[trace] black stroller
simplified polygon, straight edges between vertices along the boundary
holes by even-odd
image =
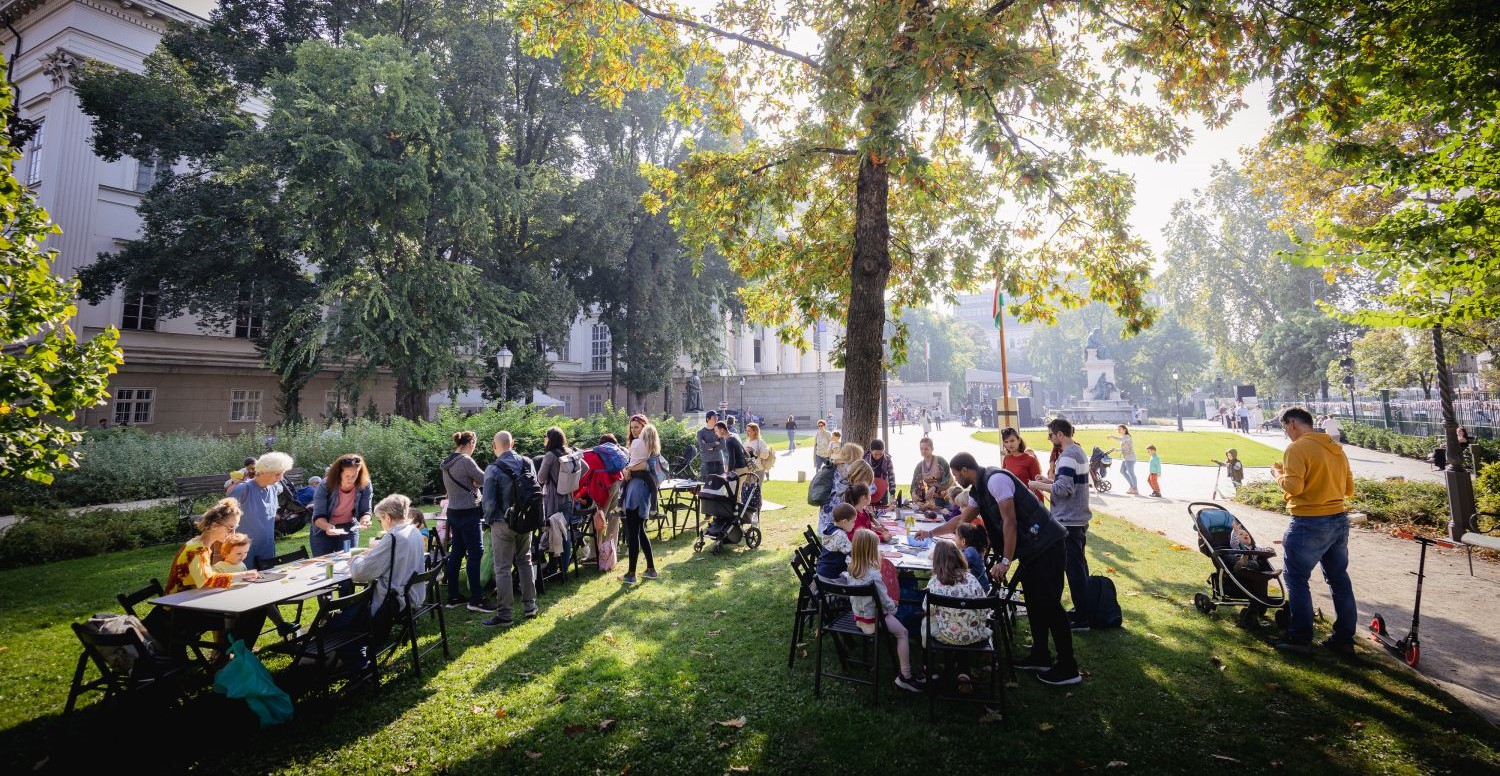
[[[1222,506],[1211,502],[1192,502],[1188,507],[1198,539],[1198,549],[1214,562],[1214,573],[1207,579],[1211,593],[1196,593],[1193,600],[1195,608],[1208,615],[1221,606],[1244,607],[1239,622],[1241,627],[1254,627],[1265,612],[1273,610],[1276,626],[1285,630],[1288,619],[1287,598],[1280,571],[1273,568],[1268,560],[1276,554],[1274,549],[1256,547],[1253,538],[1241,522]],[[1276,582],[1277,595],[1272,596],[1269,591],[1271,581]]]
[[[711,541],[713,554],[720,554],[726,545],[743,544],[752,551],[760,546],[762,535],[759,526],[761,503],[759,475],[752,472],[738,474],[731,472],[726,475],[710,475],[698,493],[698,501],[703,515],[709,519],[709,523],[700,533],[694,545],[694,551],[700,551]]]
[[[1112,462],[1108,454],[1114,450],[1104,451],[1100,447],[1094,446],[1089,461],[1089,472],[1092,485],[1100,493],[1108,492],[1112,486],[1106,475]]]

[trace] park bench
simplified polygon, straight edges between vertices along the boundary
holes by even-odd
[[[195,515],[194,504],[197,500],[205,496],[224,497],[224,482],[228,478],[226,474],[215,474],[180,477],[174,479],[174,495],[178,500],[180,525],[185,532],[191,532],[190,524]],[[285,473],[283,481],[294,490],[302,485],[305,472],[303,468],[293,468]]]
[[[1473,576],[1472,551],[1473,546],[1500,552],[1500,535],[1496,535],[1500,528],[1500,522],[1495,522],[1496,515],[1482,513],[1478,513],[1471,516],[1468,526],[1469,530],[1460,536],[1460,540],[1468,549],[1468,559],[1471,576]],[[1491,526],[1488,530],[1482,530],[1480,524],[1480,517],[1490,518]]]

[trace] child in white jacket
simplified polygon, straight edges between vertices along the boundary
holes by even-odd
[[[844,583],[853,585],[871,583],[880,601],[880,608],[886,627],[896,639],[900,673],[895,680],[897,687],[912,692],[923,692],[922,682],[915,678],[911,668],[908,632],[896,617],[897,602],[891,598],[882,576],[878,536],[872,531],[863,528],[856,531],[853,538],[848,570],[844,575]],[[865,633],[875,633],[877,629],[875,617],[877,608],[874,600],[868,596],[850,596],[850,602],[857,624]]]

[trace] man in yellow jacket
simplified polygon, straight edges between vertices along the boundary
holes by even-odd
[[[1355,493],[1349,462],[1338,442],[1314,427],[1311,414],[1299,406],[1281,412],[1280,422],[1291,443],[1285,451],[1282,463],[1273,465],[1273,474],[1282,491],[1292,518],[1283,540],[1289,620],[1285,638],[1274,646],[1288,652],[1310,652],[1313,633],[1313,609],[1309,581],[1314,566],[1321,564],[1332,596],[1336,618],[1332,636],[1320,644],[1342,655],[1353,656],[1357,609],[1351,581],[1347,572],[1349,524],[1344,501]]]

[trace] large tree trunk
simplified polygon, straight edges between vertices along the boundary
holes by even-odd
[[[404,376],[397,374],[395,390],[396,398],[395,414],[410,420],[422,420],[425,408],[425,395],[423,391],[416,389]]]
[[[884,296],[890,272],[888,205],[888,170],[884,162],[875,162],[868,153],[861,157],[856,193],[854,249],[851,265],[851,287],[846,322],[843,440],[867,446],[875,436],[879,417],[886,309]]]

